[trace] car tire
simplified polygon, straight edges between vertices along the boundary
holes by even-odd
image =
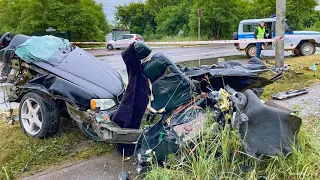
[[[43,138],[50,137],[54,135],[58,132],[59,128],[59,122],[60,118],[58,106],[57,106],[55,101],[49,97],[39,94],[32,92],[28,92],[30,93],[25,94],[21,100],[19,108],[19,116],[20,124],[25,134],[37,138]]]
[[[306,56],[311,55],[315,53],[316,49],[314,44],[309,42],[305,42],[307,43],[302,44],[300,48],[300,52],[301,56]]]
[[[109,44],[107,46],[108,51],[109,50],[113,50],[113,45]]]
[[[120,50],[120,48],[116,48],[116,50]]]
[[[301,54],[300,53],[300,49],[296,48],[296,50],[295,48],[293,52],[295,56],[300,56]]]
[[[254,57],[256,54],[256,49],[257,51],[256,45],[250,44],[252,45],[250,45],[246,48],[246,52],[245,50],[247,56],[250,58]]]

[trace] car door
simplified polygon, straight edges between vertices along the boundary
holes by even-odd
[[[124,35],[124,47],[129,47],[130,44],[134,42],[134,36],[132,35]]]
[[[114,43],[112,44],[114,48],[119,48],[123,45],[120,44],[122,44],[123,36],[122,35],[118,35],[117,37],[113,39]]]

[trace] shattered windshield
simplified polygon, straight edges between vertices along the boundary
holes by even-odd
[[[68,55],[73,49],[71,44],[70,43],[67,39],[58,38],[53,36],[43,36],[41,37],[33,37],[28,40],[17,48],[15,52],[21,59],[31,62],[45,62],[55,66],[62,62]]]

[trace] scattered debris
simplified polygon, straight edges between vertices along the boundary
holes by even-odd
[[[1,50],[0,54],[13,54],[19,61],[18,65],[13,66],[14,60],[3,55],[6,69],[3,73],[9,75],[12,70],[17,73],[8,80],[15,81],[16,86],[12,89],[15,93],[13,99],[19,99],[20,95],[31,90],[40,90],[45,96],[27,95],[23,98],[26,108],[21,108],[32,115],[26,114],[24,119],[36,117],[36,110],[43,103],[58,107],[66,106],[65,110],[78,123],[81,130],[94,140],[116,143],[117,150],[123,154],[123,162],[129,160],[124,158],[133,154],[139,171],[146,170],[155,157],[157,162],[162,162],[168,154],[175,153],[182,147],[199,139],[204,135],[207,124],[207,108],[214,113],[214,121],[209,126],[217,123],[220,129],[227,127],[240,133],[245,153],[251,157],[267,155],[274,156],[291,154],[293,147],[299,148],[297,137],[302,121],[288,111],[263,104],[259,98],[265,86],[271,84],[281,78],[283,69],[269,68],[258,58],[252,58],[246,67],[236,62],[226,62],[220,58],[217,65],[190,68],[178,66],[168,57],[161,53],[151,54],[151,48],[141,42],[133,43],[122,54],[129,77],[129,83],[125,91],[123,81],[117,73],[80,49],[71,45],[67,40],[60,39],[49,36],[33,38],[22,35],[18,35],[13,38],[8,47]],[[151,126],[147,126],[143,129],[139,129],[144,114],[147,110],[151,116],[160,115],[160,120]],[[59,115],[55,107],[50,110],[43,107],[42,111],[46,114]],[[274,74],[272,79],[263,78],[260,74],[271,70]],[[48,125],[47,132],[36,136],[44,137],[57,130]],[[123,171],[119,176],[120,180],[128,179],[129,173]],[[301,91],[284,92],[287,97],[301,93]],[[83,71],[81,66],[90,66],[91,71]],[[51,124],[58,125],[59,116]],[[30,99],[41,99],[31,104]],[[250,167],[243,166],[243,170],[250,170]],[[19,46],[14,53],[15,48],[24,42],[25,46]],[[55,99],[61,100],[63,105],[57,103]],[[314,63],[311,69],[317,71]],[[95,77],[109,77],[102,80]],[[39,48],[39,44],[43,44],[43,49]],[[38,129],[42,129],[43,122]],[[283,96],[280,92],[279,97]]]
[[[273,99],[282,100],[298,96],[305,94],[309,93],[308,92],[308,90],[304,89],[301,89],[297,90],[291,90],[283,92],[279,92],[273,95],[272,96]]]
[[[28,165],[25,165],[21,172],[25,172],[28,171]]]
[[[129,173],[127,172],[121,172],[119,176],[118,180],[128,180],[129,178]]]

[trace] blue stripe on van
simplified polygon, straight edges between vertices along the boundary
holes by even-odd
[[[254,38],[254,33],[250,34],[252,33],[248,34],[238,34],[238,39],[247,39]],[[287,34],[294,35],[320,35],[320,33],[291,33],[291,34],[287,32],[284,34],[289,35]],[[274,37],[275,37],[274,33],[273,36]]]

